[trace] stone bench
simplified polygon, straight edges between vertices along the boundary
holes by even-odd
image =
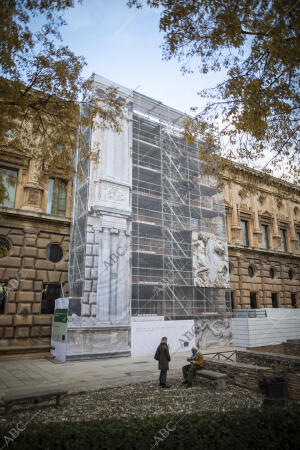
[[[215,382],[216,389],[219,390],[224,390],[226,386],[226,381],[228,378],[226,374],[221,373],[205,369],[202,369],[195,372],[195,379],[202,377],[202,378],[206,378]]]
[[[31,400],[35,404],[42,402],[42,401],[51,399],[56,396],[56,406],[60,406],[62,403],[62,398],[69,393],[66,389],[56,388],[53,389],[49,388],[42,389],[31,391],[28,390],[16,393],[8,394],[3,396],[2,399],[4,403],[5,410],[5,414],[9,414],[13,406],[21,403],[25,403]]]

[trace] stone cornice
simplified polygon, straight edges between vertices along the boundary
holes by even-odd
[[[247,247],[236,244],[228,244],[228,250],[234,250],[247,253],[254,253],[264,255],[275,256],[279,257],[292,258],[300,259],[300,254],[288,252],[284,252],[277,250],[265,249],[254,247]]]
[[[0,207],[0,216],[7,216],[13,218],[18,218],[22,220],[27,219],[40,222],[57,223],[55,224],[69,226],[71,222],[71,219],[67,217],[63,217],[46,214],[33,211],[24,210],[4,207]]]
[[[227,160],[229,164],[227,169],[229,173],[227,174],[223,174],[224,180],[238,183],[239,181],[236,175],[233,179],[230,175],[230,165],[233,166],[236,171],[242,176],[246,172],[261,180],[264,185],[266,183],[263,179],[264,174],[258,170],[246,166],[242,164]],[[275,184],[273,185],[281,186],[292,190],[298,195],[300,195],[300,187],[295,184],[287,182],[273,176],[270,176],[270,180]],[[257,190],[269,193],[273,191],[271,185],[267,190],[265,186],[259,186]],[[223,159],[226,160],[226,158]]]
[[[28,168],[30,158],[21,154],[17,151],[3,146],[1,146],[0,166],[5,167],[11,169]]]

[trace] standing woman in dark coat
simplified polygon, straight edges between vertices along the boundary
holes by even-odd
[[[158,367],[160,371],[159,384],[162,388],[168,388],[170,387],[166,385],[167,374],[167,370],[169,370],[169,361],[171,360],[168,347],[167,344],[167,337],[163,337],[160,344],[157,349],[154,357],[159,363]]]

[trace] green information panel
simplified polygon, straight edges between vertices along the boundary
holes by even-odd
[[[67,327],[67,322],[68,310],[66,309],[56,309],[55,311],[53,324],[52,329],[52,339],[56,342],[60,342],[65,343],[66,339]]]
[[[58,322],[67,323],[67,321],[68,309],[56,309],[55,311],[54,318],[54,322]]]

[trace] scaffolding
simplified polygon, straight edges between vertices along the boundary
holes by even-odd
[[[218,190],[214,179],[201,173],[197,142],[188,144],[182,134],[184,121],[188,116],[144,95],[132,92],[128,101],[133,102],[132,109],[132,288],[131,311],[132,316],[150,315],[160,315],[167,319],[191,319],[218,312],[224,312],[230,308],[230,299],[227,295],[228,277],[225,212],[223,193]],[[87,240],[90,161],[81,159],[79,147],[74,162],[75,169],[73,215],[70,250],[69,275],[69,284],[70,296],[82,298],[85,287],[85,264]],[[200,250],[206,246],[205,252],[214,257],[221,268],[215,267],[216,276],[211,269],[213,264]],[[85,144],[89,148],[91,140],[91,129],[81,130]]]
[[[74,170],[73,185],[74,189],[73,198],[73,209],[71,229],[69,266],[68,277],[69,293],[70,297],[82,297],[83,293],[85,278],[85,266],[86,244],[88,208],[89,184],[89,172],[90,166],[88,158],[82,158],[82,152],[78,141],[73,163]],[[89,149],[91,138],[91,127],[79,128],[79,134],[83,139],[84,145]]]
[[[214,240],[226,240],[225,211],[223,193],[218,191],[214,178],[201,174],[198,152],[198,143],[191,145],[187,143],[181,132],[186,115],[179,112],[141,94],[134,93],[133,110],[132,201],[133,224],[132,229],[132,315],[162,315],[167,319],[189,319],[226,309],[226,283],[218,286],[208,282],[197,285],[195,278],[195,253],[193,241],[199,236],[208,236]]]

